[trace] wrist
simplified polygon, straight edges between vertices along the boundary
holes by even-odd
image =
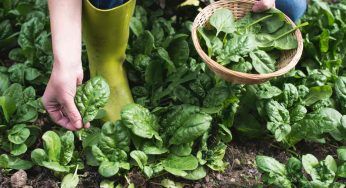
[[[77,70],[81,68],[82,66],[82,64],[81,57],[77,58],[78,57],[72,58],[74,57],[70,58],[69,56],[60,57],[62,56],[54,56],[54,64],[53,66],[58,68],[60,69],[64,69]],[[64,57],[68,57],[69,58],[64,58]]]

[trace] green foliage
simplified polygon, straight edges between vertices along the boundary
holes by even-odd
[[[196,180],[205,177],[206,173],[204,168],[200,166],[197,158],[196,153],[192,153],[192,148],[197,141],[209,130],[211,118],[208,114],[202,113],[198,107],[190,106],[181,106],[175,109],[171,113],[167,113],[166,118],[161,121],[147,109],[137,104],[129,104],[122,109],[121,116],[123,118],[115,123],[107,122],[102,127],[101,135],[91,144],[84,144],[85,149],[91,151],[91,159],[88,160],[90,165],[92,160],[96,160],[95,166],[99,166],[99,173],[105,177],[110,177],[120,173],[122,169],[129,170],[131,164],[128,162],[130,157],[134,160],[134,164],[149,178],[166,171],[177,176]],[[130,148],[130,138],[136,149],[131,151],[128,157],[127,153]],[[91,134],[87,134],[81,139],[86,140],[94,136]],[[220,157],[217,159],[222,161],[225,149],[224,147]]]
[[[332,138],[339,142],[345,142],[346,129],[345,48],[345,0],[336,5],[314,0],[302,22],[309,22],[308,26],[302,28],[305,41],[303,58],[294,70],[284,76],[259,85],[240,85],[230,84],[214,76],[202,62],[195,51],[190,36],[192,18],[179,14],[171,16],[172,8],[161,9],[152,1],[139,2],[130,26],[131,32],[125,64],[128,78],[136,104],[125,106],[120,121],[101,124],[102,110],[109,92],[108,86],[100,77],[92,79],[78,89],[76,100],[84,122],[91,121],[92,127],[74,133],[63,130],[48,130],[54,123],[44,121],[42,140],[36,141],[41,135],[41,123],[47,116],[42,106],[40,97],[43,93],[51,71],[53,59],[51,49],[48,16],[45,1],[31,0],[5,0],[0,3],[0,148],[0,168],[7,170],[28,169],[35,165],[45,167],[59,176],[65,175],[63,186],[74,187],[78,182],[77,174],[70,174],[73,169],[82,169],[85,165],[94,166],[103,177],[121,176],[132,168],[138,168],[148,179],[167,173],[190,180],[199,180],[206,176],[208,170],[225,171],[228,166],[224,159],[228,143],[233,139],[233,130],[238,140],[272,138],[286,147],[292,147],[302,141],[325,143]],[[259,14],[250,14],[237,21],[226,10],[220,10],[210,21],[212,31],[205,28],[198,30],[204,40],[210,56],[215,57],[221,63],[236,71],[266,73],[274,71],[278,57],[278,52],[296,48],[297,44],[294,35],[290,34],[294,29],[282,20],[282,13],[272,10]],[[346,177],[346,153],[343,147],[338,149],[338,160],[329,157],[320,162],[310,155],[304,155],[304,162],[296,158],[289,159],[285,165],[271,158],[259,156],[257,162],[258,168],[263,174],[264,183],[280,187],[344,187],[338,180]],[[181,186],[165,179],[161,186]],[[114,187],[114,182],[104,182],[101,187]],[[26,153],[33,149],[30,162]],[[83,63],[88,63],[83,50]],[[178,2],[166,1],[167,6]]]
[[[256,156],[256,163],[257,167],[263,175],[263,179],[264,183],[274,186],[291,188],[289,187],[339,187],[341,188],[346,186],[337,180],[344,177],[344,168],[345,162],[343,159],[344,152],[345,152],[343,147],[338,149],[338,154],[339,160],[335,160],[332,156],[328,155],[323,161],[319,161],[316,157],[310,154],[303,155],[301,160],[296,158],[292,157],[287,161],[286,165],[283,164],[271,157],[263,156]]]
[[[217,29],[217,33],[216,35],[217,37],[220,32],[230,33],[232,33],[235,31],[234,20],[233,13],[226,9],[220,9],[216,11],[215,11],[213,15],[210,18],[210,24]]]
[[[30,169],[32,167],[32,163],[30,161],[22,160],[18,158],[9,156],[5,154],[1,154],[3,155],[0,155],[0,167],[4,169],[13,169],[17,170],[24,169],[22,170]]]
[[[298,45],[297,40],[293,33],[296,29],[305,25],[303,24],[295,28],[294,28],[286,21],[283,13],[275,9],[269,10],[263,13],[249,13],[239,20],[235,20],[232,12],[227,9],[217,9],[210,18],[209,22],[212,27],[208,26],[198,29],[201,37],[205,42],[206,48],[210,57],[215,58],[220,64],[237,71],[244,72],[264,74],[275,72],[278,59],[277,54],[284,50],[291,50],[297,48]]]
[[[42,111],[42,107],[40,99],[36,99],[36,95],[35,91],[33,87],[28,87],[24,89],[20,84],[15,83],[13,84],[8,80],[7,84],[3,85],[3,92],[0,97],[0,125],[0,149],[10,154],[9,161],[15,160],[24,161],[20,159],[35,142],[37,138],[40,133],[40,128],[34,126],[30,126],[38,117],[39,112]],[[4,74],[4,78],[8,78],[8,76],[9,75]],[[6,164],[5,167],[3,168],[8,168]],[[30,165],[26,165],[25,168],[26,168]],[[4,162],[5,164],[9,162]]]
[[[128,105],[124,107],[121,113],[121,116],[123,124],[128,128],[137,136],[150,139],[154,136],[159,139],[160,139],[158,133],[159,125],[158,125],[156,117],[154,115],[150,114],[149,110],[146,109],[139,105],[133,104],[132,105]]]
[[[102,109],[107,103],[108,99],[110,95],[110,90],[108,85],[106,81],[101,77],[94,77],[83,85],[79,86],[75,97],[75,102],[83,118],[83,123],[86,123],[91,121],[95,119],[100,109]]]
[[[78,164],[79,162],[77,157],[77,153],[74,152],[74,136],[72,132],[68,131],[62,135],[59,136],[56,132],[52,131],[48,131],[42,135],[42,140],[43,138],[44,149],[36,149],[32,151],[31,156],[32,161],[38,165],[60,173],[67,173],[79,166],[79,168],[83,168],[83,165]]]
[[[77,187],[77,186],[79,182],[79,178],[77,173],[78,167],[77,165],[77,167],[74,174],[70,173],[70,174],[65,175],[61,183],[61,188],[73,188]]]
[[[104,180],[100,183],[100,187],[103,188],[114,188],[114,182],[109,180]]]

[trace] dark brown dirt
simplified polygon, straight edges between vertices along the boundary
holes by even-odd
[[[331,144],[325,144],[325,145],[314,143],[302,143],[297,146],[296,150],[286,150],[284,149],[276,143],[265,141],[250,141],[246,142],[232,142],[229,146],[225,158],[229,165],[225,172],[221,173],[215,172],[209,172],[207,176],[202,180],[198,182],[192,182],[169,176],[160,177],[146,182],[142,175],[136,171],[131,172],[128,176],[131,180],[134,183],[140,187],[160,187],[160,183],[163,178],[169,178],[175,181],[184,183],[186,187],[200,188],[204,187],[209,188],[218,187],[222,188],[235,187],[256,187],[261,185],[261,175],[257,170],[255,164],[255,159],[257,155],[265,155],[274,157],[281,162],[285,162],[292,156],[300,156],[309,153],[314,154],[317,158],[322,159],[329,155],[335,155],[335,152],[338,146]]]
[[[207,176],[202,180],[197,182],[187,181],[186,180],[167,175],[152,179],[148,181],[141,174],[137,169],[135,169],[125,175],[127,178],[138,187],[160,187],[160,183],[162,179],[167,178],[183,183],[187,187],[200,188],[225,187],[255,187],[261,184],[261,175],[257,170],[255,164],[255,159],[257,155],[265,155],[274,157],[281,162],[286,162],[290,156],[300,156],[309,153],[314,154],[317,158],[322,159],[329,155],[334,155],[338,145],[333,143],[329,144],[305,143],[298,144],[295,149],[286,150],[276,143],[265,141],[251,141],[243,142],[233,141],[228,147],[225,159],[229,164],[229,165],[225,172],[221,173],[215,172],[209,172]],[[59,178],[57,178],[49,171],[40,167],[36,167],[27,171],[28,178],[27,185],[36,188],[58,188],[60,184]],[[99,184],[102,179],[98,174],[96,169],[90,168],[91,169],[86,169],[84,173],[80,175],[80,182],[78,187],[82,188],[89,187],[99,187]],[[10,187],[11,183],[10,177],[15,171],[7,172],[1,171],[0,176],[0,188],[5,188]],[[115,182],[125,184],[127,184],[123,177],[122,179],[114,179]]]

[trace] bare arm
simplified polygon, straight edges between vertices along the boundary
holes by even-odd
[[[83,79],[83,73],[81,61],[81,22],[82,0],[48,0],[50,16],[52,37],[52,42],[54,57],[54,63],[52,73],[43,97],[43,102],[53,121],[61,126],[71,130],[79,130],[82,126],[82,119],[80,114],[74,103],[74,97],[76,93],[77,85],[81,84]],[[85,126],[88,127],[89,123]]]
[[[52,40],[55,63],[59,63],[72,65],[78,61],[80,61],[81,53],[81,28],[82,0],[48,0],[49,9],[50,15],[51,28],[52,36]],[[75,61],[70,64],[65,61]]]

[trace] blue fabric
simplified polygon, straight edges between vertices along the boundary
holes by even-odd
[[[295,22],[301,18],[304,14],[307,8],[307,1],[305,0],[276,0],[276,8],[277,8],[283,12]]]
[[[123,4],[128,0],[90,0],[91,3],[96,7],[100,9],[110,9]]]

